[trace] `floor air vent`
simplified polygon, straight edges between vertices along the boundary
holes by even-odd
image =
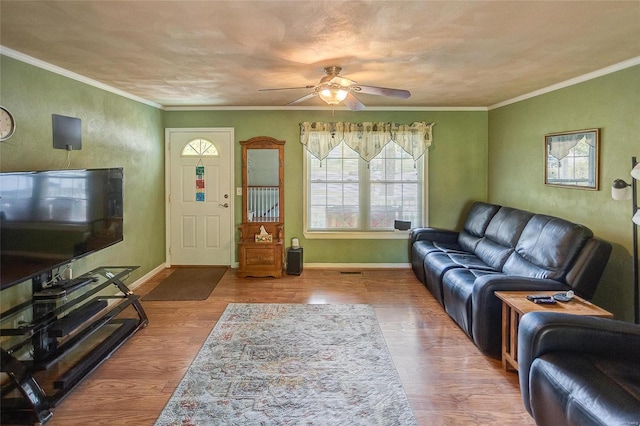
[[[363,273],[360,271],[341,271],[340,274],[343,275],[360,275]]]

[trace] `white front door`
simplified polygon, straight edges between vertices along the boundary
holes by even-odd
[[[232,191],[234,130],[230,128],[210,128],[206,129],[166,129],[167,211],[167,265],[232,265],[233,230],[232,226],[234,197]]]

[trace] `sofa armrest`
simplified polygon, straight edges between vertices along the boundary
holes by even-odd
[[[572,288],[556,280],[532,278],[499,274],[487,274],[476,279],[472,292],[472,334],[474,342],[485,354],[495,357],[500,356],[501,339],[502,302],[493,294],[497,291],[566,291]]]
[[[431,228],[416,228],[411,230],[410,237],[410,246],[412,246],[414,242],[421,240],[437,241],[443,243],[456,243],[458,239],[458,232],[456,231],[443,229]]]
[[[594,295],[602,275],[608,262],[612,248],[611,244],[593,236],[585,245],[567,275],[566,282],[574,288],[577,294],[590,301]]]
[[[519,376],[521,392],[526,409],[531,413],[529,390],[529,375],[532,362],[537,358],[547,353],[554,352],[575,352],[598,355],[608,358],[639,363],[638,356],[640,352],[640,326],[633,324],[611,319],[573,315],[554,312],[532,312],[523,316],[519,324],[518,355]]]

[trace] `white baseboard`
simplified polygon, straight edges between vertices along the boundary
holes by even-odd
[[[303,268],[316,269],[324,268],[325,269],[402,269],[411,267],[411,263],[303,263]]]
[[[303,268],[314,269],[398,269],[411,268],[411,263],[303,263]],[[239,263],[236,262],[231,268],[234,269],[239,269]]]
[[[141,277],[130,285],[128,285],[128,288],[132,290],[135,289],[143,284],[148,280],[167,267],[166,263],[162,263],[152,270],[143,276]]]

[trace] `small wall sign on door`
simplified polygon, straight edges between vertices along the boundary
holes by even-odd
[[[203,165],[197,165],[196,168],[196,179],[195,184],[196,190],[195,197],[196,202],[205,202],[205,184],[204,177],[205,169]]]

